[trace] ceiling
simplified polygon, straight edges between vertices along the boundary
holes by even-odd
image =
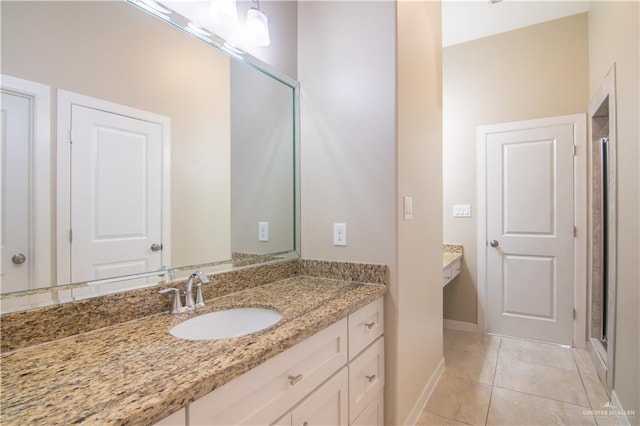
[[[565,1],[543,0],[532,1],[520,0],[506,0],[493,4],[488,0],[443,0],[442,7],[443,29],[443,47],[449,46],[500,33],[589,11],[589,1]]]

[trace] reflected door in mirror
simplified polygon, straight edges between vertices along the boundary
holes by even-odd
[[[158,250],[162,241],[162,132],[159,124],[112,112],[72,104],[71,111],[72,134],[71,153],[71,282],[80,282],[159,270],[162,266],[162,250]]]
[[[29,239],[29,224],[30,210],[29,206],[30,156],[30,137],[33,117],[31,99],[16,93],[2,92],[2,124],[0,133],[2,138],[2,206],[13,206],[9,209],[3,209],[2,226],[2,292],[24,290],[24,284],[31,282],[29,272],[31,264],[31,257]]]

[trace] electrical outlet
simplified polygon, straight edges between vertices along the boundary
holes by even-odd
[[[346,223],[333,223],[333,242],[334,246],[347,246],[347,232]]]
[[[261,241],[268,242],[269,240],[269,222],[264,221],[260,221],[258,225],[258,240]]]

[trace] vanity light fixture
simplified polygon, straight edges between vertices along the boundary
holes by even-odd
[[[172,11],[154,0],[136,0],[135,3],[141,7],[149,12],[166,20],[170,20],[169,16],[172,12]]]
[[[248,43],[255,46],[265,47],[270,45],[270,40],[267,16],[260,10],[259,0],[251,0],[255,4],[247,11],[246,24],[246,34]]]
[[[211,0],[210,5],[210,15],[214,23],[217,25],[233,28],[237,25],[238,21],[237,5],[236,0]]]
[[[212,36],[212,34],[206,30],[196,24],[190,21],[187,25],[186,30],[198,36],[208,37]]]

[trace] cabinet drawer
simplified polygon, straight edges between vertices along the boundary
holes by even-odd
[[[349,365],[349,406],[350,408],[349,419],[352,423],[363,411],[372,400],[383,390],[384,384],[384,337],[381,337],[376,341],[354,360]]]
[[[189,406],[189,425],[199,425],[271,424],[276,421],[288,410],[347,362],[347,319],[345,318],[290,349],[278,355],[214,391],[197,400]]]
[[[452,269],[450,265],[449,267],[445,268],[443,272],[443,286],[444,286],[450,282],[452,278]]]
[[[351,426],[384,426],[384,401],[383,392],[380,392],[365,408],[361,414],[357,417],[355,421],[351,423]]]
[[[452,278],[453,278],[459,274],[461,270],[461,259],[457,259],[451,266],[452,270]]]
[[[349,359],[353,359],[365,348],[378,337],[382,335],[384,330],[384,318],[383,314],[384,308],[383,298],[382,297],[353,313],[348,317],[349,329]]]

